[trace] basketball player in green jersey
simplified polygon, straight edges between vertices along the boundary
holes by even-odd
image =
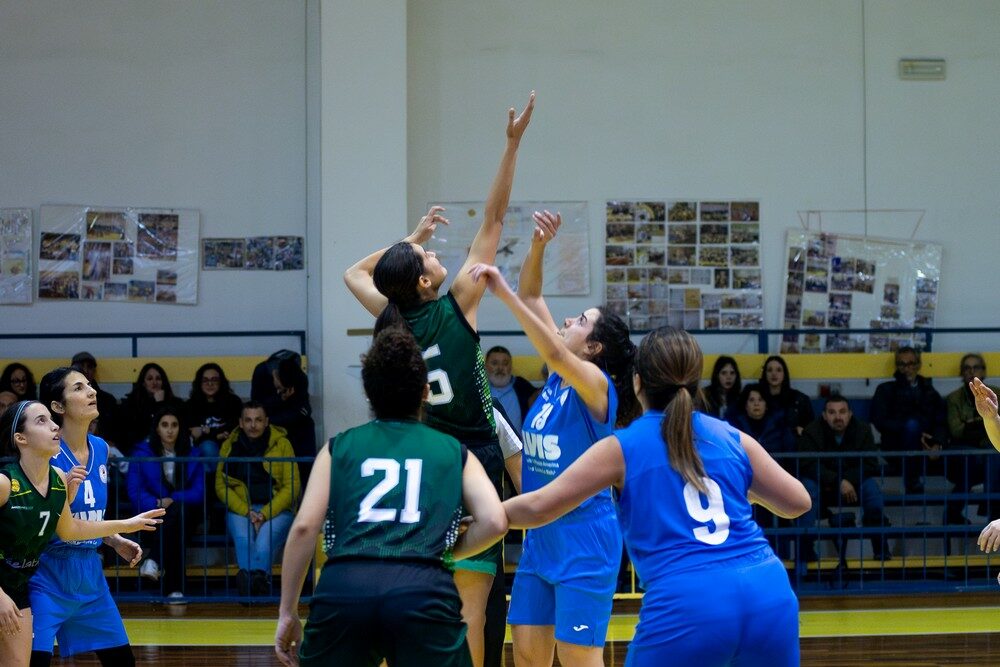
[[[50,465],[50,460],[60,449],[59,427],[52,421],[48,409],[36,401],[22,401],[9,407],[0,418],[0,458],[12,457],[14,462],[0,466],[0,665],[16,667],[28,666],[31,652],[32,618],[28,593],[28,580],[37,568],[40,555],[55,533],[64,541],[92,539],[139,530],[154,530],[164,510],[154,510],[123,521],[82,521],[73,517],[69,509],[67,494],[73,495],[85,475],[82,467],[66,474]]]
[[[376,420],[336,435],[319,453],[284,551],[281,602],[274,648],[282,664],[375,666],[384,658],[390,667],[469,667],[471,663],[459,597],[451,571],[453,558],[471,555],[497,542],[506,531],[506,520],[498,497],[480,462],[459,441],[419,422],[421,407],[430,394],[426,365],[412,333],[401,327],[391,327],[377,335],[362,364],[362,380]],[[328,558],[314,593],[304,639],[298,613],[301,588],[321,528]],[[472,519],[460,536],[463,509]]]
[[[425,251],[421,244],[429,240],[437,225],[447,223],[440,206],[431,208],[412,234],[399,243],[369,255],[347,270],[344,281],[363,306],[378,318],[375,327],[376,334],[388,326],[403,324],[414,333],[429,369],[428,380],[432,389],[424,419],[428,425],[459,440],[478,456],[499,493],[504,465],[495,430],[491,396],[477,329],[477,311],[485,289],[468,275],[468,268],[478,263],[493,264],[508,205],[519,145],[534,109],[534,92],[519,117],[513,108],[508,111],[506,147],[485,204],[484,219],[470,248],[467,259],[444,297],[437,295],[448,273],[433,252]],[[475,667],[483,666],[485,610],[494,577],[502,564],[501,544],[456,567],[455,580],[463,602],[462,613],[468,627],[468,640]]]

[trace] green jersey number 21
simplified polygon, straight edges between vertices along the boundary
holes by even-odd
[[[419,459],[406,459],[404,463],[406,474],[404,506],[401,510],[375,507],[383,497],[400,483],[400,464],[396,459],[378,458],[368,458],[361,464],[361,477],[370,477],[379,472],[383,472],[385,476],[362,500],[359,507],[358,522],[373,522],[396,521],[398,516],[399,523],[410,524],[419,522],[421,515],[419,509],[420,487],[423,461]]]

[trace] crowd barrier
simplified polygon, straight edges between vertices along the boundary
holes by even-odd
[[[815,525],[807,526],[758,513],[767,538],[784,562],[798,594],[938,592],[946,590],[986,590],[996,586],[1000,557],[981,553],[975,541],[987,521],[1000,517],[1000,489],[984,489],[980,478],[989,479],[985,467],[1000,466],[1000,456],[991,450],[945,450],[932,456],[924,452],[801,453],[775,455],[779,462],[800,479],[805,467],[833,461],[838,468],[870,462],[877,464],[876,482],[881,493],[885,523],[869,526],[862,513],[867,487],[858,489],[858,501],[850,504],[842,500],[823,506]],[[199,462],[206,466],[206,491],[203,502],[181,520],[195,522],[186,533],[183,591],[185,601],[276,602],[280,596],[280,548],[276,548],[266,590],[251,592],[238,589],[236,549],[227,527],[226,507],[216,496],[213,478],[217,459],[177,458],[178,463]],[[105,549],[105,573],[114,594],[121,600],[162,601],[172,591],[165,589],[163,576],[158,582],[147,579]],[[164,459],[125,458],[115,460],[109,482],[109,515],[128,517],[136,511],[126,494],[128,467],[143,460],[161,463]],[[628,599],[642,597],[642,586],[624,553],[616,597]],[[520,552],[520,535],[512,532],[505,541],[505,568],[509,586]],[[305,585],[305,601],[325,559],[317,542],[316,555]],[[907,492],[903,481],[912,468],[925,487],[921,493]],[[805,540],[816,540],[816,561],[795,557]],[[961,523],[948,522],[946,502],[956,503],[962,516]],[[253,458],[228,458],[223,466],[251,466],[261,461]],[[891,558],[877,558],[877,542],[885,539]],[[955,491],[951,479],[959,477],[976,483]],[[147,546],[153,543],[150,535],[133,536]],[[267,459],[273,465],[306,459]],[[164,566],[162,554],[149,553],[157,562]]]

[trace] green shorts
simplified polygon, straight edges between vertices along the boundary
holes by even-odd
[[[352,667],[376,667],[384,659],[394,667],[471,667],[472,663],[466,640],[466,626],[461,617],[461,603],[451,574],[439,565],[399,562],[347,560],[327,562],[314,593],[299,655],[302,667],[325,667],[329,665],[348,665]]]
[[[468,442],[464,443],[470,452],[474,454],[483,466],[497,493],[502,500],[502,483],[504,472],[504,458],[497,440],[490,441]],[[467,559],[457,561],[453,564],[456,570],[479,572],[493,576],[502,570],[502,557],[503,541],[501,540],[488,549]]]

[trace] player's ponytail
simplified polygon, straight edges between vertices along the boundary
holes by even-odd
[[[687,332],[669,327],[665,327],[649,333],[640,344],[636,362],[636,371],[640,379],[642,392],[650,408],[665,412],[661,425],[661,435],[666,443],[669,463],[686,481],[703,493],[707,493],[703,463],[695,447],[692,420],[694,405],[703,366],[703,356],[696,340]]]
[[[615,426],[619,428],[626,426],[640,414],[640,409],[632,387],[632,378],[636,349],[630,338],[630,332],[623,320],[602,305],[597,309],[600,313],[587,340],[601,343],[601,351],[590,360],[608,373],[612,380],[618,397],[618,409],[616,415]]]
[[[23,432],[27,421],[26,408],[38,401],[26,400],[11,404],[0,417],[0,459],[11,458],[15,460],[20,460],[20,451],[14,440],[14,434]]]
[[[43,376],[39,384],[39,401],[50,411],[52,419],[57,425],[62,426],[63,422],[63,414],[53,409],[53,403],[63,404],[67,377],[72,372],[79,372],[70,367],[57,367]]]
[[[373,271],[373,282],[376,289],[388,299],[388,305],[377,318],[374,331],[375,336],[385,329],[394,326],[407,326],[400,309],[417,306],[422,302],[418,288],[418,282],[424,271],[423,261],[409,242],[401,241],[389,247],[378,261]]]

